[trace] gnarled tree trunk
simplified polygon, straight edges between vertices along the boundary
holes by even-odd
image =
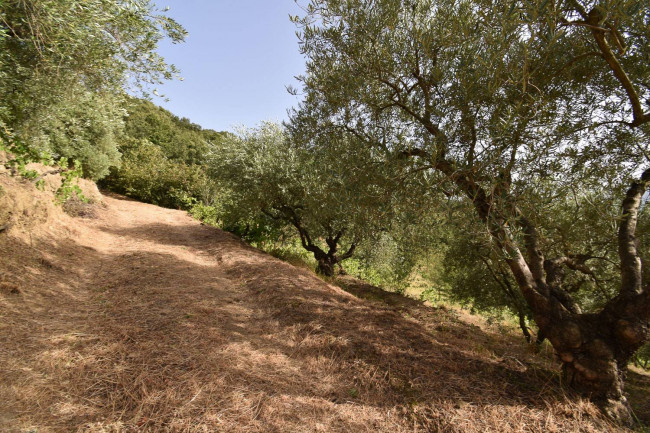
[[[344,260],[352,257],[356,249],[357,241],[353,242],[345,253],[340,255],[338,253],[339,244],[344,233],[344,230],[340,230],[333,235],[328,236],[325,240],[328,247],[328,251],[325,251],[312,241],[310,234],[301,224],[299,218],[292,218],[291,222],[298,231],[301,241],[302,246],[308,251],[313,253],[317,263],[316,270],[319,274],[330,277],[335,275],[335,266]]]
[[[636,347],[634,342],[620,338],[622,333],[628,332],[615,323],[622,321],[602,313],[591,315],[587,314],[575,315],[560,322],[547,325],[547,332],[552,333],[548,337],[562,362],[565,379],[570,387],[589,398],[596,404],[611,418],[623,424],[629,425],[633,423],[632,412],[624,393],[624,384],[627,365]]]
[[[316,270],[319,274],[330,277],[335,275],[335,266],[338,262],[335,256],[322,255],[320,258],[316,256],[317,262],[317,268]]]
[[[650,291],[643,287],[640,258],[637,251],[635,234],[639,206],[643,195],[650,184],[650,168],[643,173],[641,179],[632,183],[623,202],[618,236],[619,254],[621,265],[621,284],[619,295],[607,303],[599,313],[585,315],[562,287],[563,278],[559,268],[563,266],[589,272],[584,265],[585,256],[563,257],[549,260],[545,259],[538,245],[536,228],[520,214],[519,221],[525,235],[526,259],[510,241],[505,230],[498,233],[497,241],[506,247],[510,256],[508,263],[533,313],[540,330],[552,344],[563,364],[568,383],[576,390],[589,397],[611,418],[629,426],[633,421],[632,413],[624,393],[624,383],[627,366],[632,356],[650,337]]]
[[[613,420],[628,425],[633,424],[633,415],[624,393],[624,382],[627,365],[633,355],[650,336],[650,288],[643,288],[640,258],[637,251],[635,234],[639,207],[643,195],[650,184],[650,169],[646,170],[639,180],[632,183],[623,201],[618,237],[621,266],[621,285],[619,295],[610,301],[598,314],[584,314],[564,288],[564,267],[589,274],[591,272],[585,264],[589,256],[571,256],[546,259],[541,251],[536,227],[516,208],[515,201],[508,196],[507,186],[497,195],[488,193],[467,174],[449,169],[448,161],[440,160],[435,166],[448,176],[473,202],[478,214],[486,224],[494,240],[503,251],[510,269],[541,332],[552,344],[562,362],[568,384],[593,401]],[[508,212],[512,212],[513,218],[522,230],[526,257],[516,244],[507,217]]]
[[[303,225],[300,217],[293,206],[280,205],[273,209],[281,215],[281,217],[267,210],[262,210],[266,215],[274,219],[278,219],[286,221],[292,224],[298,232],[303,248],[313,254],[317,262],[316,272],[322,275],[330,277],[335,275],[335,266],[345,260],[353,256],[359,240],[355,239],[350,245],[346,252],[340,255],[338,254],[338,250],[341,239],[345,232],[345,228],[337,231],[328,226],[327,231],[331,234],[324,239],[327,245],[327,251],[323,250],[318,244],[313,241],[309,232]]]
[[[312,245],[310,251],[312,251],[317,262],[317,272],[328,277],[334,276],[335,272],[335,266],[353,255],[356,248],[356,243],[351,244],[347,252],[341,255],[337,254],[340,239],[344,232],[340,231],[335,236],[327,237],[326,242],[329,248],[327,252],[324,251],[316,246]]]

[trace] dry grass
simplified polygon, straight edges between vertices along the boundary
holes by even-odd
[[[380,294],[363,296],[373,289],[348,280],[347,289],[369,299],[360,299],[311,275],[246,246],[230,235],[196,223],[181,212],[106,197],[107,207],[98,209],[96,218],[70,220],[61,215],[59,222],[76,225],[68,237],[41,232],[38,236],[0,235],[2,284],[17,286],[19,294],[0,293],[0,432],[449,432],[621,432],[601,418],[592,405],[567,395],[561,387],[553,360],[530,353],[517,337],[466,323],[450,311],[430,308],[414,301]],[[639,394],[647,396],[648,383],[639,382]]]
[[[76,218],[97,218],[98,212],[101,208],[102,204],[94,201],[87,200],[83,200],[75,195],[64,202],[62,207],[64,212],[69,215]]]

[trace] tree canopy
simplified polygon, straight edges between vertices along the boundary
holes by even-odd
[[[225,213],[228,224],[250,224],[262,218],[270,227],[279,225],[290,226],[298,235],[302,247],[315,255],[319,271],[327,275],[333,275],[335,265],[352,256],[360,243],[375,237],[382,231],[388,230],[395,203],[390,190],[386,188],[384,163],[370,150],[360,153],[358,147],[351,144],[357,138],[345,134],[327,135],[328,145],[323,146],[294,139],[279,125],[264,122],[259,128],[244,130],[238,135],[224,141],[224,145],[211,161],[211,171],[219,183],[230,191]]]
[[[615,418],[631,420],[622,389],[622,376],[630,356],[648,337],[650,295],[642,283],[640,257],[635,241],[640,199],[648,184],[649,172],[643,170],[648,161],[650,76],[650,5],[633,0],[610,3],[578,0],[542,1],[483,0],[473,1],[438,0],[368,1],[313,0],[307,4],[305,17],[294,17],[300,28],[301,47],[309,62],[303,80],[305,101],[291,116],[296,129],[318,133],[343,130],[356,136],[361,147],[386,150],[410,159],[415,170],[429,171],[447,193],[469,202],[500,258],[509,269],[542,332],[556,348],[575,387],[586,392]],[[582,277],[589,278],[592,290],[611,280],[599,302],[581,306],[571,291]],[[609,278],[618,272],[617,283]]]
[[[172,78],[177,71],[174,67],[166,64],[156,50],[159,41],[166,37],[175,42],[183,41],[186,31],[149,0],[121,1],[87,0],[82,1],[38,0],[3,0],[0,4],[0,124],[33,149],[50,152],[57,159],[63,157],[78,159],[82,162],[86,176],[96,179],[106,175],[109,167],[119,164],[116,138],[122,129],[122,94],[127,87],[136,87],[145,91],[162,80]]]

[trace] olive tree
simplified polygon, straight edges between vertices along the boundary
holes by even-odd
[[[393,205],[390,191],[384,188],[383,164],[369,151],[359,152],[349,143],[354,139],[343,134],[328,137],[329,145],[325,147],[302,141],[294,141],[282,126],[264,122],[260,127],[246,130],[224,139],[219,150],[213,154],[210,161],[211,173],[220,186],[227,189],[224,216],[228,221],[247,220],[263,217],[292,228],[297,235],[303,248],[313,254],[318,264],[317,271],[328,276],[334,275],[336,265],[353,255],[360,242],[370,239],[389,224]]]
[[[650,290],[643,281],[640,255],[635,236],[641,199],[649,184],[648,154],[650,121],[647,101],[650,95],[650,3],[638,1],[558,0],[312,0],[305,6],[306,16],[293,18],[300,28],[301,47],[308,60],[303,83],[305,100],[291,117],[296,129],[319,131],[345,131],[358,137],[357,145],[390,151],[411,161],[414,170],[429,171],[447,192],[468,201],[512,275],[541,332],[553,345],[573,386],[588,395],[613,418],[629,423],[633,419],[623,391],[626,367],[632,355],[649,338]],[[578,200],[572,203],[573,226],[565,237],[554,226],[553,207],[571,189],[581,198],[603,195],[618,198],[618,207],[604,209],[601,218],[609,223],[589,226]],[[583,306],[570,293],[576,274],[595,275],[600,262],[611,262],[618,273],[617,286],[601,305]],[[609,242],[613,237],[616,243],[615,253],[604,256],[590,246]],[[587,238],[577,243],[579,234]]]

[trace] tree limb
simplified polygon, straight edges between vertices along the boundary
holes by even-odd
[[[643,172],[640,179],[633,182],[627,192],[622,204],[622,215],[618,233],[618,250],[621,263],[621,270],[622,282],[621,293],[637,294],[642,292],[642,274],[641,269],[642,265],[637,248],[635,235],[638,217],[638,212],[642,197],[650,185],[650,167]]]
[[[339,262],[349,258],[352,257],[356,249],[357,242],[356,241],[352,243],[346,252],[342,255],[338,257],[339,261],[338,259]]]
[[[542,284],[546,284],[546,280],[544,270],[544,256],[539,245],[539,241],[537,229],[533,223],[528,218],[524,217],[519,209],[517,209],[517,220],[522,228],[524,233],[524,243],[528,256],[528,263],[535,280]]]
[[[603,29],[599,28],[605,18],[600,7],[596,6],[591,10],[586,18],[586,22],[591,25],[590,29],[604,58],[617,79],[623,87],[632,106],[633,114],[633,121],[627,124],[631,127],[637,127],[645,123],[650,121],[650,113],[644,113],[639,96],[631,80],[614,54],[609,44],[606,39],[605,34],[608,29]]]

